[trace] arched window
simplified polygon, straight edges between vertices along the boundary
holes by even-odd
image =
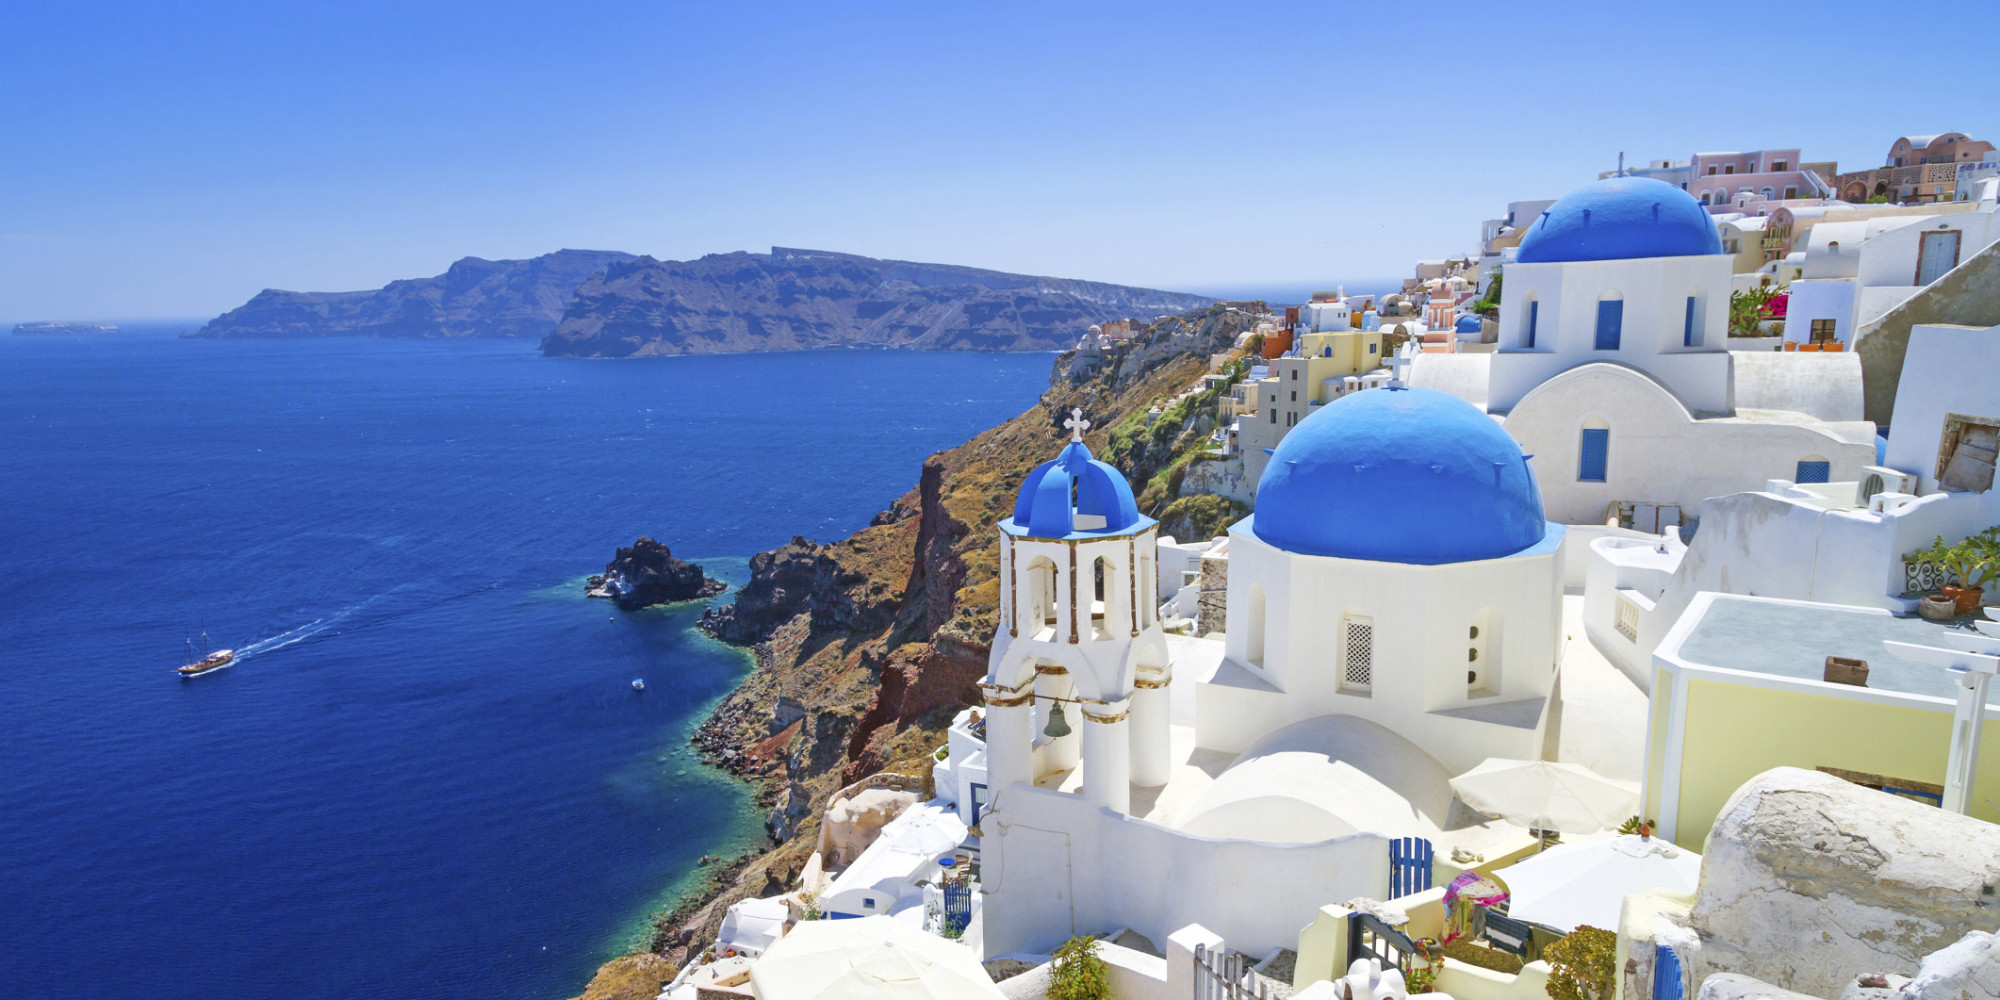
[[[1683,347],[1696,347],[1702,344],[1702,331],[1699,324],[1701,318],[1697,295],[1690,294],[1686,297],[1683,339]]]
[[[1595,335],[1595,350],[1619,351],[1622,332],[1622,315],[1623,307],[1622,294],[1614,290],[1605,292],[1599,297]]]
[[[1610,430],[1607,423],[1600,419],[1593,419],[1585,422],[1580,434],[1580,448],[1577,479],[1582,482],[1606,482],[1608,478],[1608,465]]]
[[[1246,632],[1245,657],[1252,665],[1262,667],[1265,659],[1266,601],[1262,587],[1252,584],[1246,603]]]
[[[1027,567],[1024,574],[1024,586],[1027,597],[1024,618],[1031,633],[1043,629],[1053,629],[1058,625],[1059,605],[1058,570],[1054,562],[1046,556],[1036,556]]]
[[[1761,188],[1760,193],[1763,198],[1768,200],[1774,197],[1774,189],[1770,186],[1765,186]]]
[[[1698,197],[1698,202],[1705,206],[1711,204],[1711,191],[1703,190]]]
[[[1097,641],[1111,638],[1113,625],[1115,570],[1108,557],[1100,556],[1092,561],[1092,571],[1094,580],[1093,597],[1090,613],[1090,636]]]

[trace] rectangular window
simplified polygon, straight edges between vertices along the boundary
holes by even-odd
[[[1293,380],[1297,380],[1299,376],[1299,372],[1297,369],[1293,369],[1290,373],[1290,375]]]
[[[1528,304],[1528,311],[1526,333],[1524,339],[1524,348],[1533,349],[1536,343],[1539,304],[1538,300],[1531,300]]]
[[[1295,390],[1290,393],[1290,402],[1296,403],[1297,399],[1297,394]]]
[[[1275,408],[1270,410],[1270,422],[1275,425],[1277,422],[1277,412]]]
[[[1377,344],[1372,342],[1368,344],[1368,353],[1372,355],[1376,354],[1378,346]]]
[[[1604,300],[1599,302],[1595,335],[1595,350],[1619,350],[1622,328],[1622,300]]]
[[[1707,175],[1712,176],[1717,173],[1717,168],[1711,164],[1707,169]]]
[[[1736,167],[1732,164],[1724,165],[1724,174],[1729,175],[1733,175]]]
[[[1784,160],[1778,160],[1773,162],[1772,167],[1773,172],[1782,172],[1788,169],[1788,161]]]
[[[1581,434],[1581,449],[1578,473],[1579,482],[1605,482],[1607,478],[1609,430],[1604,428],[1585,428]]]
[[[1697,300],[1695,296],[1687,296],[1686,303],[1684,325],[1684,347],[1691,347],[1697,344],[1695,327],[1697,306]]]
[[[1826,461],[1799,461],[1796,466],[1794,482],[1801,484],[1823,484],[1829,482],[1830,472],[1830,463]]]
[[[1372,690],[1372,619],[1358,616],[1347,616],[1344,620],[1345,643],[1340,691],[1365,694]]]
[[[1797,199],[1797,186],[1787,186],[1784,190],[1784,198],[1788,200]]]
[[[1835,326],[1835,319],[1815,319],[1810,321],[1810,342],[1814,344],[1824,344],[1836,341]]]

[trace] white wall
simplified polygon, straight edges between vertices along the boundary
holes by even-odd
[[[1726,350],[1731,258],[1719,254],[1606,261],[1517,264],[1508,267],[1500,319],[1499,355],[1494,359],[1490,409],[1510,410],[1526,393],[1561,370],[1593,361],[1611,361],[1644,371],[1661,381],[1699,413],[1731,411]],[[1598,303],[1607,291],[1616,291],[1624,302],[1622,330],[1617,351],[1595,349]],[[1687,297],[1696,298],[1696,347],[1684,346]],[[1525,346],[1530,301],[1539,303],[1534,347]]]
[[[1254,535],[1254,516],[1232,528],[1225,666],[1213,682],[1197,687],[1197,743],[1205,749],[1240,753],[1266,735],[1295,722],[1326,715],[1351,715],[1369,720],[1417,743],[1455,774],[1489,757],[1537,751],[1559,651],[1562,577],[1560,538],[1532,555],[1430,566],[1300,555],[1278,549]],[[1365,696],[1341,690],[1345,615],[1370,617],[1374,636],[1372,690]],[[1266,612],[1262,664],[1252,653],[1251,588],[1261,588]],[[1504,704],[1526,713],[1526,725],[1505,725],[1445,712],[1494,711]],[[1478,666],[1468,660],[1469,629],[1484,612],[1498,625],[1486,627]],[[1480,673],[1481,691],[1467,684],[1467,670]],[[1231,664],[1251,683],[1231,677]]]
[[[1671,503],[1693,512],[1706,498],[1760,488],[1770,479],[1794,479],[1798,460],[1814,458],[1829,460],[1833,480],[1854,480],[1875,458],[1872,424],[1823,424],[1799,416],[1796,422],[1741,417],[1697,420],[1655,381],[1618,365],[1592,364],[1562,373],[1527,396],[1506,418],[1504,426],[1532,458],[1548,518],[1567,523],[1604,524],[1610,503],[1621,501]],[[1604,483],[1578,480],[1582,428],[1592,420],[1601,420],[1610,430],[1609,459]]]
[[[1923,493],[1936,490],[1938,453],[1948,413],[2000,419],[2000,326],[1985,329],[1944,325],[1919,325],[1911,330],[1896,398],[1895,421],[1891,429],[1885,459],[1889,467],[1919,475]]]
[[[1853,352],[1776,352],[1767,350],[1759,352],[1732,351],[1731,355],[1735,381],[1735,403],[1739,410],[1754,409],[1792,411],[1831,422],[1858,422],[1865,419],[1862,364],[1859,355]]]
[[[1388,883],[1388,842],[1372,834],[1357,834],[1315,844],[1285,845],[1198,837],[1090,805],[1079,796],[1015,784],[999,791],[986,824],[982,870],[984,953],[1048,952],[1072,935],[1129,927],[1157,943],[1194,921],[1226,936],[1231,946],[1253,955],[1295,945],[1300,930],[1326,901],[1385,895]]]

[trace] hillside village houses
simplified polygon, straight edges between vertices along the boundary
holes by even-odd
[[[994,535],[1001,600],[978,703],[958,711],[928,775],[875,775],[838,794],[798,889],[738,905],[715,947],[737,965],[691,965],[663,997],[757,995],[755,959],[808,916],[883,916],[960,941],[1002,979],[994,995],[1043,997],[1053,950],[1076,935],[1094,936],[1118,997],[1401,997],[1422,989],[1471,1000],[1530,1000],[1547,994],[1557,942],[1595,926],[1616,937],[1608,1000],[1802,996],[1912,1000],[2000,996],[2000,921],[1989,904],[2000,870],[2000,615],[1957,586],[2000,574],[2000,269],[1990,230],[2000,175],[1956,204],[1845,205],[1825,195],[1833,167],[1773,150],[1696,156],[1601,178],[1555,201],[1515,203],[1506,224],[1482,226],[1480,255],[1428,263],[1393,296],[1323,292],[1258,324],[1190,390],[1219,390],[1216,448],[1182,488],[1224,491],[1255,508],[1214,539],[1173,539],[1139,509],[1130,484],[1085,445],[1090,416],[1071,412],[1069,444],[1027,475]],[[1791,297],[1782,337],[1730,337],[1732,293],[1772,286]],[[1091,329],[1069,364],[1111,363],[1131,330]],[[1857,304],[1822,338],[1810,329],[1838,280]],[[1932,257],[1943,231],[1961,234],[1949,266]],[[1761,243],[1751,269],[1729,235]],[[1761,245],[1776,224],[1799,249]],[[1858,263],[1832,274],[1833,243]],[[1908,264],[1908,285],[1880,277]]]

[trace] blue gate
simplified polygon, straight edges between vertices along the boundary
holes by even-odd
[[[1388,898],[1392,899],[1425,891],[1432,887],[1432,864],[1434,852],[1433,845],[1426,839],[1409,837],[1390,840],[1390,854],[1391,868]]]
[[[1684,987],[1680,960],[1672,948],[1661,944],[1656,950],[1652,992],[1653,1000],[1683,1000]]]
[[[942,888],[943,902],[943,936],[953,939],[960,937],[969,924],[971,916],[971,885],[967,879],[962,877],[945,882]]]

